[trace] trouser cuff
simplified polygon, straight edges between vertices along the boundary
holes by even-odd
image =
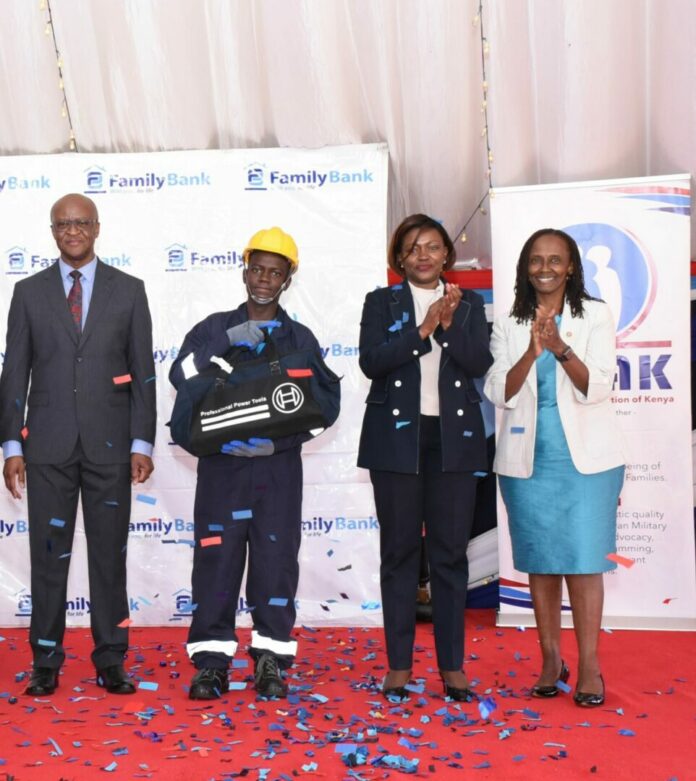
[[[225,659],[229,662],[234,656],[237,650],[238,644],[236,640],[202,640],[204,641],[191,642],[187,643],[186,649],[190,659],[194,661],[198,667],[197,661],[204,656],[210,655],[216,658]]]
[[[265,653],[271,653],[278,659],[279,665],[282,669],[287,669],[293,664],[297,651],[297,641],[293,640],[287,641],[279,641],[262,635],[255,630],[252,630],[251,644],[249,652],[253,659],[256,660]]]

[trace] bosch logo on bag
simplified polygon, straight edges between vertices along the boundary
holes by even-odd
[[[276,388],[272,396],[272,403],[275,409],[281,413],[286,414],[291,414],[298,410],[304,402],[304,395],[299,387],[294,383],[284,383]]]
[[[269,335],[259,356],[246,361],[241,351],[231,350],[225,358],[228,370],[215,363],[212,368],[189,378],[179,386],[170,424],[173,441],[197,457],[220,454],[231,439],[242,440],[257,438],[277,439],[297,435],[305,435],[304,439],[310,438],[315,430],[322,430],[333,424],[337,417],[340,404],[340,378],[327,367],[319,353],[313,349],[300,350],[280,355],[273,339]]]

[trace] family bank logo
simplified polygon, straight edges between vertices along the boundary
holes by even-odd
[[[210,174],[204,170],[192,174],[173,171],[163,172],[157,172],[149,171],[127,176],[116,173],[111,173],[101,166],[92,166],[84,170],[85,178],[85,187],[83,191],[86,195],[93,195],[122,192],[154,192],[166,188],[211,186]]]
[[[30,593],[25,589],[23,589],[16,595],[17,599],[17,606],[15,614],[16,617],[27,618],[31,617],[32,609],[32,598]]]
[[[25,247],[15,245],[4,251],[4,268],[5,276],[25,276],[47,268],[56,262],[57,258],[50,258],[29,250]],[[132,258],[124,253],[119,255],[109,256],[99,255],[99,260],[108,265],[120,268],[133,266]]]
[[[179,621],[183,619],[190,619],[195,606],[192,601],[192,593],[190,589],[185,588],[181,588],[171,594],[173,600],[172,611],[170,618],[171,621]]]
[[[49,178],[44,175],[32,178],[28,178],[14,175],[10,176],[0,176],[0,193],[7,191],[32,190],[43,190],[51,188],[51,183]]]
[[[28,534],[28,521],[24,519],[18,519],[14,521],[7,521],[3,519],[0,519],[0,539],[20,536]]]
[[[55,262],[56,258],[48,258],[29,250],[25,247],[15,245],[4,251],[4,271],[5,275],[10,276],[27,275],[46,268]]]
[[[591,296],[604,299],[617,319],[617,341],[621,342],[636,330],[647,317],[655,300],[657,285],[656,265],[650,254],[641,244],[637,237],[628,231],[606,223],[586,223],[572,225],[563,229],[578,243],[582,260],[586,287]]]
[[[171,594],[173,602],[172,607],[172,611],[169,621],[180,621],[186,619],[191,619],[193,611],[197,608],[196,604],[192,602],[192,593],[190,589],[186,588],[181,588]],[[237,603],[236,613],[239,615],[251,612],[254,608],[250,606],[244,597],[240,596]]]
[[[192,521],[187,521],[181,518],[165,519],[157,517],[153,517],[146,520],[136,521],[129,522],[129,536],[141,538],[154,538],[159,539],[170,538],[173,534],[186,533],[193,533],[193,529],[194,525]]]
[[[65,604],[66,612],[69,617],[78,617],[88,615],[91,611],[91,604],[89,599],[82,595],[78,595],[67,600]],[[16,617],[27,618],[31,617],[32,609],[32,596],[26,589],[22,589],[17,595],[17,608],[15,614]]]
[[[187,245],[179,243],[175,243],[164,248],[166,255],[166,264],[165,271],[172,272],[181,272],[191,270],[225,270],[243,268],[243,256],[234,249],[220,250],[215,249],[211,250],[189,249]]]
[[[262,191],[273,189],[295,190],[300,189],[315,189],[329,186],[374,183],[374,172],[365,167],[360,170],[334,169],[323,171],[312,168],[304,170],[276,169],[269,170],[265,163],[251,163],[245,169],[245,183],[244,190],[249,191]]]
[[[317,536],[328,535],[340,532],[346,532],[351,533],[356,532],[360,533],[372,531],[379,532],[379,524],[375,516],[370,516],[358,518],[348,518],[343,516],[331,517],[315,516],[310,519],[303,519],[301,523],[302,533],[306,536]]]

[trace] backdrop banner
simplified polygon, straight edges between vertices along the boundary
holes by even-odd
[[[289,313],[314,331],[327,363],[342,379],[342,408],[338,423],[304,448],[304,493],[298,623],[381,625],[379,586],[379,537],[368,473],[355,467],[359,429],[368,385],[357,365],[359,324],[365,292],[385,283],[386,208],[388,151],[384,143],[308,150],[266,149],[145,154],[28,156],[0,158],[0,301],[6,313],[15,282],[52,264],[58,254],[49,227],[50,206],[65,193],[84,193],[97,203],[102,229],[95,248],[101,260],[145,280],[153,321],[158,407],[158,425],[153,478],[134,490],[128,554],[128,585],[131,617],[136,625],[187,624],[191,614],[190,574],[193,548],[193,503],[197,461],[171,442],[167,426],[175,394],[166,377],[185,334],[194,324],[212,312],[235,308],[247,297],[242,282],[242,250],[257,229],[278,225],[293,236],[299,248],[300,267],[281,303]],[[26,497],[18,503],[4,490],[0,497],[0,625],[27,626],[31,605]],[[88,625],[90,610],[83,525],[79,516],[72,554],[67,606],[69,625]],[[239,625],[251,624],[242,590]],[[0,340],[4,351],[6,324],[3,317]]]
[[[625,442],[627,469],[617,517],[617,552],[621,558],[619,567],[606,575],[605,626],[621,628],[696,629],[696,597],[690,419],[690,309],[689,254],[690,176],[672,176],[498,189],[491,201],[494,271],[494,316],[506,314],[512,305],[516,263],[525,239],[540,227],[561,228],[574,237],[580,247],[587,291],[609,303],[617,324],[617,365],[612,400]],[[514,570],[504,504],[498,496],[498,516],[500,563],[500,624],[534,624],[527,576]],[[564,624],[570,624],[569,605],[564,591]]]

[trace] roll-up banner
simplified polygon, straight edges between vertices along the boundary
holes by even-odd
[[[574,237],[580,247],[587,290],[610,304],[617,326],[617,362],[612,401],[625,442],[626,476],[617,517],[617,552],[625,562],[605,576],[604,626],[617,628],[696,629],[696,586],[694,558],[690,384],[690,176],[671,176],[497,189],[491,201],[495,317],[508,313],[512,304],[516,264],[525,239],[544,226],[562,229]],[[513,568],[505,507],[498,496],[498,518],[500,563],[500,625],[530,625],[534,623],[527,576]],[[563,625],[571,624],[566,590],[563,599]]]

